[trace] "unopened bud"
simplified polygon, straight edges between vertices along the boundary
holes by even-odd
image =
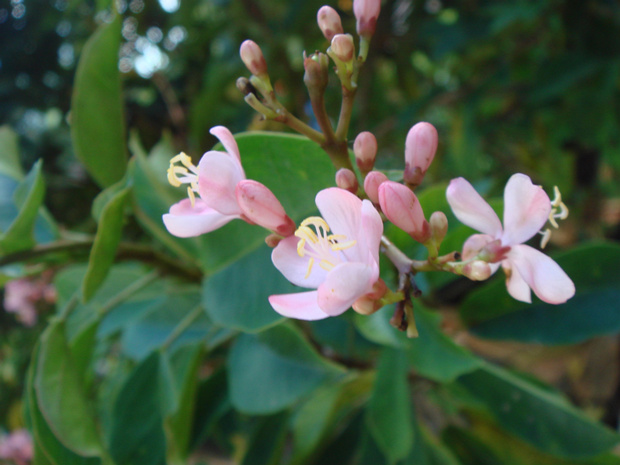
[[[417,241],[422,243],[426,241],[430,238],[430,227],[424,216],[422,208],[415,194],[407,187],[399,183],[391,181],[386,181],[381,184],[378,189],[380,206],[383,212],[390,221],[398,227],[406,232]]]
[[[366,177],[364,181],[364,190],[369,199],[375,204],[379,204],[379,196],[378,191],[380,185],[388,180],[387,176],[381,172],[377,171],[371,171]]]
[[[292,235],[297,227],[287,214],[281,204],[269,188],[258,182],[253,180],[242,180],[237,185],[235,190],[237,201],[245,217],[251,221],[282,236],[286,237]]]
[[[354,172],[349,169],[345,168],[340,168],[337,172],[335,177],[337,186],[342,189],[343,189],[355,194],[357,192],[359,185],[357,178]]]
[[[249,80],[245,77],[239,77],[236,81],[236,86],[240,92],[242,92],[244,96],[250,94],[255,94],[256,96],[256,90]]]
[[[444,238],[447,233],[448,227],[448,221],[446,216],[443,212],[439,211],[435,211],[431,216],[429,220],[431,231],[431,235],[437,242],[441,242]]]
[[[438,135],[434,126],[426,122],[420,122],[413,126],[408,133],[405,146],[405,163],[404,180],[411,188],[415,187],[421,183],[435,155],[438,144]]]
[[[329,77],[328,71],[329,69],[329,58],[324,53],[316,52],[309,56],[304,56],[304,65],[305,71],[304,78],[304,82],[310,93],[317,92],[322,94],[327,86]]]
[[[323,6],[318,10],[317,17],[317,22],[323,34],[327,40],[331,41],[335,34],[343,34],[343,29],[340,16],[331,6]]]
[[[353,38],[350,34],[336,34],[332,39],[330,49],[333,55],[339,60],[344,63],[352,61],[355,52],[355,48]]]
[[[382,279],[378,279],[373,286],[371,292],[359,298],[353,303],[352,308],[358,313],[365,315],[369,315],[382,308],[384,304],[381,300],[388,290],[388,287]]]
[[[371,171],[374,166],[377,150],[377,142],[375,137],[371,132],[366,131],[361,133],[356,137],[353,148],[355,154],[357,166],[363,174]]]
[[[492,269],[488,263],[480,260],[477,260],[473,262],[466,265],[463,269],[463,275],[474,281],[483,281],[489,278],[492,274]]]
[[[376,28],[376,23],[380,12],[381,0],[353,0],[353,6],[354,14],[357,20],[356,27],[358,35],[369,39],[374,33]]]
[[[240,57],[249,71],[254,75],[262,77],[267,74],[267,64],[260,48],[254,41],[246,40],[241,44],[240,51]]]
[[[269,234],[265,239],[265,242],[267,246],[271,248],[275,248],[281,241],[283,239],[282,236],[278,235],[279,234],[271,233],[273,234]]]

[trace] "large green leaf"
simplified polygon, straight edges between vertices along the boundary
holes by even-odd
[[[545,452],[562,457],[581,458],[596,456],[611,449],[620,442],[619,435],[590,419],[559,396],[538,386],[532,384],[501,368],[486,364],[477,371],[461,376],[457,382],[485,405],[487,413],[505,429]]]
[[[102,24],[84,46],[76,73],[71,106],[71,130],[74,150],[77,156],[84,164],[89,173],[100,186],[105,187],[113,184],[121,179],[126,169],[127,158],[125,136],[125,130],[120,73],[118,66],[118,55],[122,37],[121,33],[122,17],[117,14],[111,22]]]
[[[29,174],[19,184],[12,193],[13,203],[18,213],[10,221],[6,226],[2,235],[0,235],[0,252],[8,253],[29,248],[35,244],[34,229],[38,214],[44,198],[45,188],[43,177],[41,171],[42,163],[40,159],[33,167]],[[7,183],[0,181],[4,184],[3,189],[7,189],[5,195],[9,193]],[[11,209],[10,203],[9,205],[3,208]],[[3,202],[6,203],[6,197]]]
[[[273,294],[296,292],[294,286],[287,282],[280,273],[273,265],[270,257],[271,249],[263,245],[262,247],[213,275],[206,278],[203,284],[203,304],[209,316],[220,326],[250,332],[260,330],[273,325],[282,320],[282,316],[275,312],[268,302],[268,297]]]
[[[473,294],[465,300],[461,308],[461,314],[471,327],[473,332],[483,337],[495,339],[510,339],[528,342],[538,342],[548,344],[563,344],[579,342],[598,335],[617,333],[620,329],[620,307],[616,304],[620,298],[620,269],[617,265],[620,260],[620,246],[611,243],[586,244],[557,257],[557,262],[574,281],[576,288],[576,295],[566,303],[561,305],[550,305],[539,301],[531,305],[515,301],[507,294],[503,280],[499,279]]]
[[[32,430],[34,446],[34,464],[45,465],[97,465],[101,464],[101,459],[94,457],[82,457],[63,445],[52,431],[49,426],[40,409],[35,390],[35,380],[36,368],[39,363],[39,343],[33,350],[32,360],[27,373],[27,383],[25,396],[26,408]]]
[[[408,365],[404,353],[387,347],[382,353],[379,362],[374,387],[366,410],[366,422],[369,430],[377,444],[390,463],[394,463],[406,457],[413,447],[415,439],[412,415],[411,396],[408,380]]]
[[[258,334],[242,334],[236,341],[232,349],[227,362],[231,402],[239,411],[250,414],[267,414],[276,412],[293,404],[311,391],[330,376],[336,375],[342,372],[340,368],[322,359],[311,347],[299,331],[288,325],[280,325]]]
[[[83,374],[77,371],[66,339],[64,322],[59,319],[54,319],[42,336],[34,384],[38,402],[40,409],[49,425],[61,442],[77,453],[84,456],[93,456],[101,454],[102,446],[98,433],[90,403],[86,395],[83,380]]]
[[[90,253],[88,268],[82,286],[82,297],[85,303],[91,299],[94,294],[99,288],[107,276],[114,262],[117,247],[121,239],[122,230],[124,223],[124,210],[130,192],[129,188],[125,188],[114,195],[108,202],[102,210],[98,228],[94,243]]]

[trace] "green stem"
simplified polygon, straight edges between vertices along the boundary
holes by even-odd
[[[282,107],[276,110],[277,116],[274,120],[285,124],[294,130],[320,145],[325,144],[325,136],[294,116]]]
[[[354,88],[352,91],[342,86],[342,100],[339,118],[336,130],[336,140],[341,141],[346,141],[353,109],[356,91]]]
[[[126,300],[145,287],[159,278],[160,274],[156,271],[152,271],[133,282],[109,300],[99,308],[98,315],[101,317],[105,316],[108,312]]]

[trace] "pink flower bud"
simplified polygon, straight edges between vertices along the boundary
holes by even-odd
[[[336,176],[336,183],[339,188],[344,189],[354,194],[357,192],[359,185],[357,178],[354,172],[346,168],[342,168],[337,171]]]
[[[378,279],[373,286],[371,292],[359,298],[353,303],[352,308],[358,313],[365,315],[370,315],[383,307],[383,303],[381,300],[388,290],[386,283],[382,279]]]
[[[328,73],[329,65],[329,58],[324,53],[316,52],[309,56],[304,55],[304,67],[305,71],[304,78],[304,82],[311,93],[315,92],[322,94],[327,86],[329,77]]]
[[[432,237],[436,240],[440,242],[442,241],[446,234],[448,229],[448,221],[446,216],[443,212],[439,211],[435,211],[431,216],[429,220],[431,231]]]
[[[419,242],[424,242],[430,238],[430,227],[424,216],[422,208],[415,194],[407,187],[399,183],[391,181],[386,181],[379,186],[379,201],[382,210],[388,219],[398,227],[406,232]]]
[[[245,65],[253,75],[260,76],[267,74],[267,64],[260,48],[254,41],[246,40],[241,44],[240,51],[240,56]]]
[[[405,147],[405,163],[404,180],[410,187],[414,187],[420,184],[434,157],[438,146],[438,135],[436,129],[430,123],[420,122],[413,126],[407,135]]]
[[[242,180],[237,185],[235,189],[236,198],[243,215],[251,221],[282,236],[286,237],[292,235],[296,228],[295,224],[286,214],[284,209],[281,204],[272,192],[265,185],[253,180]]]
[[[367,38],[371,37],[374,34],[378,17],[380,12],[381,0],[354,0],[353,5],[354,14],[356,18],[357,22],[356,26],[358,35]]]
[[[377,150],[377,142],[375,136],[371,133],[366,131],[361,133],[356,137],[353,148],[355,155],[357,165],[361,172],[365,173],[371,171],[374,166]]]
[[[355,48],[353,38],[350,34],[336,34],[332,39],[330,48],[333,54],[339,60],[343,62],[350,62],[353,58],[355,52]]]
[[[387,176],[381,172],[377,171],[371,171],[366,177],[364,181],[364,189],[369,199],[375,204],[379,204],[379,197],[378,190],[380,185],[384,182],[388,180]]]
[[[331,6],[322,6],[317,13],[317,22],[322,32],[326,39],[331,41],[335,34],[343,34],[343,29],[340,16]]]
[[[477,260],[473,262],[466,265],[463,269],[463,275],[474,281],[482,281],[488,279],[492,274],[492,270],[488,263],[480,260]]]

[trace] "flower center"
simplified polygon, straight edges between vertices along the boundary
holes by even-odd
[[[562,201],[561,194],[558,187],[554,185],[554,193],[555,197],[551,204],[552,208],[549,215],[548,222],[557,230],[559,226],[556,220],[557,219],[563,220],[567,218],[569,214],[569,209]],[[541,248],[545,248],[550,239],[552,231],[551,228],[547,228],[539,233],[543,236],[541,240]]]
[[[198,193],[198,168],[192,164],[190,157],[183,152],[182,152],[170,159],[170,165],[167,171],[167,179],[170,184],[175,187],[179,187],[183,184],[190,184],[187,188],[188,196],[190,199],[192,207],[195,205],[195,192]],[[181,167],[176,163],[180,163]]]
[[[294,233],[296,237],[300,238],[297,247],[297,252],[300,257],[309,257],[308,269],[305,278],[309,276],[315,261],[318,261],[320,267],[328,271],[332,269],[338,264],[342,262],[341,257],[336,252],[350,248],[356,244],[355,240],[347,241],[346,235],[328,234],[330,229],[325,220],[320,217],[309,217],[303,221],[298,229]]]

